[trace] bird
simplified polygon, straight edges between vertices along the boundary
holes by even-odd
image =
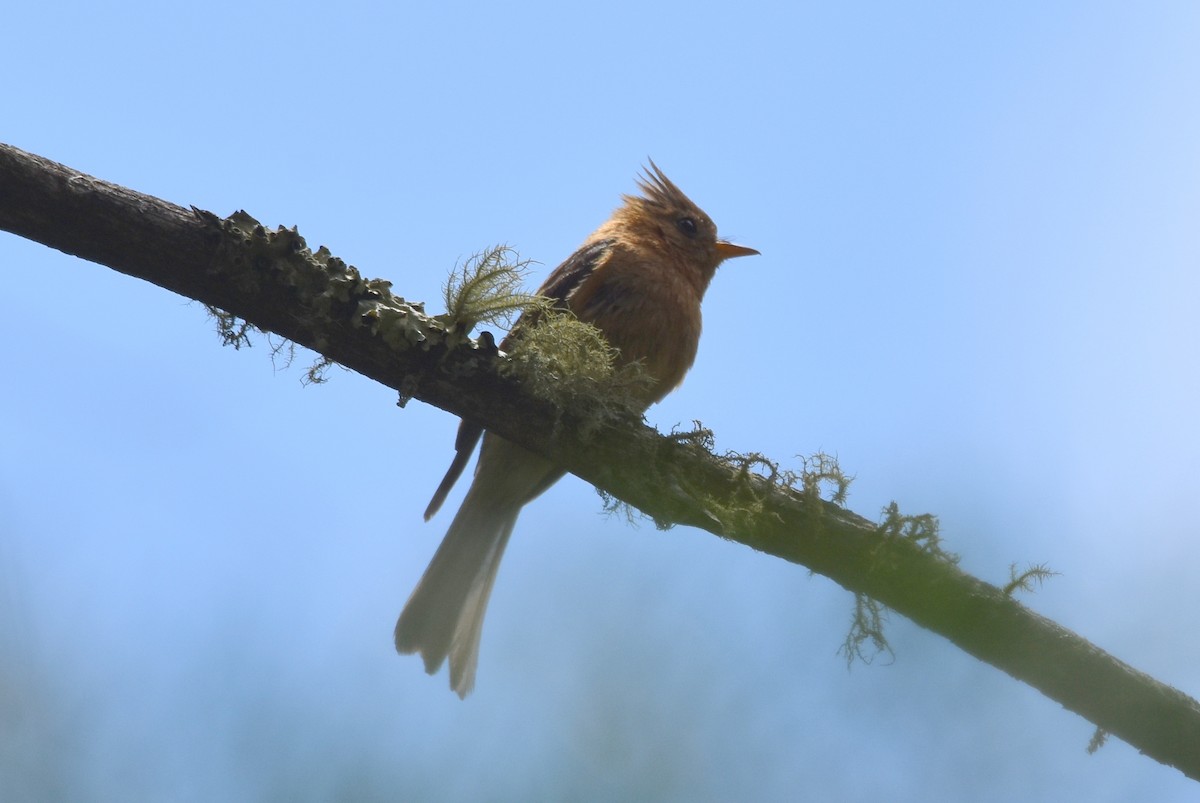
[[[616,351],[618,366],[639,361],[648,379],[635,402],[644,410],[678,386],[696,359],[701,331],[701,301],[719,265],[727,259],[759,254],[757,250],[719,238],[713,220],[692,201],[650,160],[637,179],[639,195],[623,195],[621,205],[544,282],[537,293],[597,328]],[[474,689],[483,621],[501,559],[521,510],[566,473],[552,462],[465,419],[458,430],[453,461],[424,514],[426,522],[438,511],[482,438],[482,444],[471,484],[444,538],[399,616],[394,633],[395,647],[400,654],[419,654],[431,676],[449,659],[450,687],[463,699]],[[522,326],[531,312],[521,316],[501,345],[502,352],[520,348]]]

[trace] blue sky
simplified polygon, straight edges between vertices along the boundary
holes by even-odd
[[[0,90],[0,140],[170,201],[292,226],[407,297],[436,304],[447,271],[477,250],[507,242],[546,273],[607,216],[650,156],[733,237],[763,252],[723,267],[710,290],[699,360],[682,388],[647,414],[662,429],[697,419],[716,431],[718,448],[764,452],[786,463],[823,448],[856,477],[849,506],[871,517],[893,499],[907,512],[934,512],[967,571],[1003,583],[1011,563],[1043,562],[1061,573],[1027,602],[1136,667],[1195,695],[1200,691],[1195,500],[1199,493],[1200,110],[1200,8],[1193,3],[825,4],[555,4],[402,6],[208,3],[25,6],[7,11],[6,83]],[[275,370],[266,348],[222,350],[201,308],[162,290],[5,234],[0,238],[10,280],[0,298],[0,334],[8,345],[0,413],[0,783],[6,799],[288,800],[785,799],[924,801],[1194,799],[1195,785],[1117,741],[1088,757],[1089,723],[897,616],[889,623],[896,659],[847,669],[838,655],[853,599],[827,579],[683,527],[666,533],[605,518],[591,488],[570,477],[525,510],[499,578],[485,631],[477,692],[465,703],[391,647],[391,625],[450,519],[420,516],[451,454],[455,420],[346,372],[304,389],[300,370]]]

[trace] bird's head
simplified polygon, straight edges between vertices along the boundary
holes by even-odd
[[[709,216],[692,201],[650,160],[649,166],[637,182],[642,195],[624,195],[624,205],[615,212],[613,220],[621,229],[637,238],[641,243],[655,247],[674,261],[698,271],[705,285],[723,260],[731,258],[759,254],[757,250],[719,239],[716,226]]]

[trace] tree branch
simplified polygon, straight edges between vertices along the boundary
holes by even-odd
[[[935,547],[748,470],[751,462],[718,458],[687,439],[663,437],[641,423],[597,418],[594,410],[563,409],[531,395],[496,369],[502,362],[487,336],[471,341],[453,325],[391,295],[387,282],[369,281],[322,249],[313,255],[293,230],[266,231],[244,215],[223,219],[131,191],[8,146],[0,145],[0,228],[119,271],[224,310],[304,346],[411,397],[468,418],[555,461],[587,481],[664,523],[688,524],[812,569],[854,592],[868,595],[1031,686],[1159,761],[1200,780],[1200,703],[1136,670],[1020,604],[999,588],[967,575]]]

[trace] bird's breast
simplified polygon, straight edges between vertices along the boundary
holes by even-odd
[[[618,271],[609,269],[603,281],[598,282],[573,309],[581,319],[599,328],[620,354],[620,363],[641,362],[649,375],[656,381],[647,403],[656,402],[678,385],[695,360],[702,325],[699,299],[693,286],[682,277],[666,272],[639,270]]]

